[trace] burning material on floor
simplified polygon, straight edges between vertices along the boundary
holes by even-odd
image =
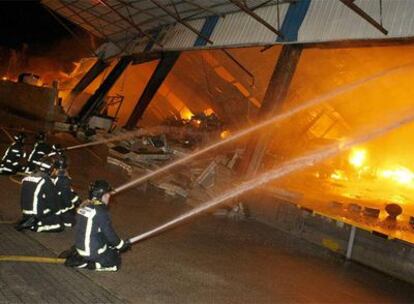
[[[199,145],[204,145],[219,138],[222,133],[224,136],[228,136],[229,131],[224,129],[224,123],[216,116],[214,112],[209,112],[205,113],[203,112],[194,114],[187,110],[181,113],[181,119],[174,116],[169,117],[161,124],[165,126],[176,127],[180,130],[171,137],[171,140],[187,148],[193,148]]]

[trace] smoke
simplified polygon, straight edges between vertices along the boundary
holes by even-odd
[[[91,56],[91,55],[80,43],[76,38],[64,38],[53,44],[41,47],[24,44],[17,49],[0,48],[0,71],[3,76],[16,80],[19,74],[25,72],[33,73],[39,75],[44,85],[49,85],[55,80],[61,82],[67,79],[70,72],[76,67],[75,62],[79,61],[81,58]],[[82,45],[90,45],[92,49],[96,43],[89,35],[85,34],[82,38]]]

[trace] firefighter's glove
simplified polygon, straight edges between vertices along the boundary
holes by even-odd
[[[132,248],[131,244],[132,245],[129,239],[127,240],[125,240],[123,245],[120,249],[119,247],[119,252],[123,253],[130,250]]]

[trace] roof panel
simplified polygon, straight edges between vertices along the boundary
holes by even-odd
[[[355,4],[384,26],[390,33],[386,36],[345,5],[338,1],[322,0],[312,1],[299,33],[298,41],[309,42],[331,41],[359,39],[383,39],[395,37],[410,37],[414,36],[414,22],[412,17],[414,12],[414,1],[408,0],[382,0],[382,17],[380,13],[380,1],[356,0]]]
[[[173,29],[169,33],[169,34],[165,36],[162,42],[164,49],[171,49],[188,48],[193,46],[198,36],[198,35],[193,32],[181,24],[176,24]],[[199,31],[200,31],[204,23],[203,19],[199,20],[189,21],[189,23],[192,27]]]
[[[262,24],[248,15],[243,13],[235,13],[237,14],[232,14],[220,19],[211,37],[215,44],[220,45],[242,44],[259,43],[261,44],[266,43],[273,43],[277,40],[277,35],[268,29]],[[273,6],[265,8],[261,8],[256,11],[256,13],[270,24],[277,29],[278,25],[282,24],[287,11],[288,5],[284,4],[279,6],[279,15],[281,19],[277,20],[278,10],[277,6]]]
[[[205,21],[207,16],[217,15],[226,17],[220,18],[214,29],[211,39],[216,47],[224,47],[260,44],[271,44],[276,43],[276,34],[233,4],[228,0],[43,0],[43,3],[58,13],[77,23],[101,37],[108,36],[110,41],[117,41],[134,38],[143,41],[123,42],[127,44],[145,46],[148,39],[141,31],[145,31],[147,36],[155,30],[161,29],[164,37],[166,48],[184,49],[193,46],[196,34],[179,22],[185,21],[195,25],[196,30],[200,30]],[[293,36],[297,37],[295,32],[299,27],[298,40],[290,43],[319,42],[358,39],[381,39],[405,37],[414,37],[414,0],[357,0],[353,2],[373,18],[382,24],[390,33],[386,36],[360,16],[338,0],[312,0],[308,9],[307,0],[240,0],[268,23],[277,29],[282,26],[285,16],[289,16],[285,25],[294,30]],[[303,14],[304,20],[298,26],[296,18],[300,18]],[[298,14],[298,7],[305,7],[304,12]],[[79,16],[75,16],[71,10],[76,12]],[[286,14],[290,6],[290,14]]]

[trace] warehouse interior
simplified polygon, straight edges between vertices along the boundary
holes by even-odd
[[[39,129],[47,131],[50,141],[66,147],[74,189],[86,198],[90,181],[98,177],[106,178],[114,187],[110,208],[115,227],[133,243],[133,250],[123,255],[123,268],[115,274],[63,269],[58,254],[72,245],[75,234],[74,229],[58,234],[23,233],[19,235],[11,228],[20,211],[17,204],[22,176],[1,179],[0,184],[14,190],[3,194],[6,203],[0,209],[0,234],[5,237],[5,253],[58,258],[56,262],[36,265],[14,262],[6,265],[3,276],[5,299],[17,300],[19,285],[13,279],[13,270],[41,274],[63,292],[51,299],[29,287],[23,294],[33,294],[36,301],[62,301],[73,296],[56,278],[62,276],[83,282],[87,278],[93,286],[72,302],[224,303],[316,302],[323,303],[364,302],[397,303],[413,301],[414,204],[413,125],[414,27],[407,12],[414,11],[414,4],[407,0],[292,0],[250,1],[70,0],[43,0],[41,5],[59,20],[69,20],[103,42],[91,55],[74,62],[72,71],[59,81],[46,84],[31,84],[8,78],[0,80],[0,97],[4,151],[10,135],[23,130],[32,138]],[[30,242],[32,249],[25,247],[23,242]]]

